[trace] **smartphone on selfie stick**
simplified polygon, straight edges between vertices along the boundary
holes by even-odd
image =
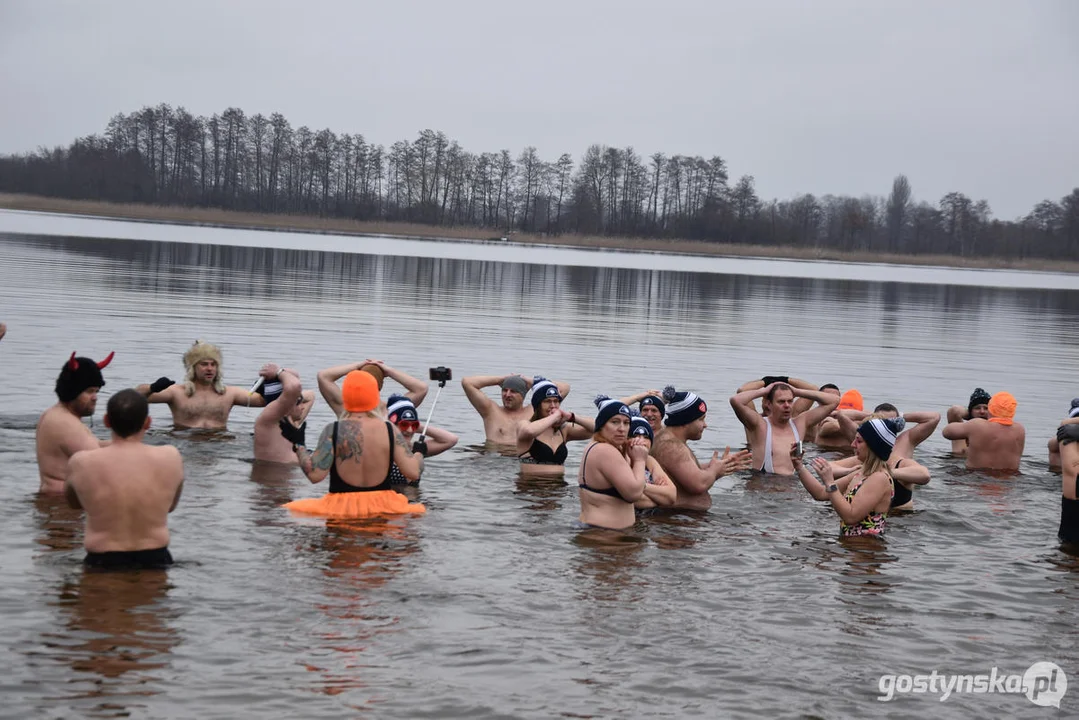
[[[438,382],[438,390],[426,422],[421,433],[421,439],[426,437],[428,427],[442,389],[448,381],[452,379],[452,369],[442,366],[429,368],[429,380]]]

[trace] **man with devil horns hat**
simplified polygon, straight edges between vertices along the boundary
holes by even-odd
[[[74,351],[64,364],[54,387],[59,401],[43,413],[38,421],[35,438],[40,480],[39,492],[47,494],[64,494],[69,459],[78,451],[98,448],[103,445],[82,421],[82,417],[92,417],[96,407],[98,392],[105,384],[101,371],[111,362],[115,353],[111,353],[100,363],[86,357],[78,357]]]
[[[184,355],[185,375],[182,385],[166,377],[161,377],[153,383],[140,385],[135,389],[146,397],[149,403],[167,403],[173,415],[173,422],[176,427],[221,430],[226,428],[229,415],[233,406],[265,407],[267,400],[262,394],[254,394],[244,387],[224,385],[222,374],[222,354],[219,347],[198,339]],[[269,382],[277,378],[268,368],[278,368],[273,363],[265,365],[259,375]]]

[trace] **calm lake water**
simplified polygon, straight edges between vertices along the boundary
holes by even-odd
[[[1079,388],[1079,284],[1074,276],[677,257],[176,227],[0,212],[0,317],[10,328],[0,347],[0,501],[8,508],[0,532],[0,656],[3,714],[15,717],[263,717],[486,718],[1057,716],[1020,695],[908,695],[878,703],[880,674],[1022,673],[1038,660],[1056,662],[1073,683],[1060,708],[1073,716],[1079,707],[1079,562],[1057,547],[1061,479],[1047,468],[1045,444]],[[938,432],[918,452],[934,478],[915,493],[916,513],[892,518],[884,543],[839,541],[837,517],[790,481],[740,475],[720,480],[707,515],[676,513],[640,521],[632,542],[600,547],[572,529],[579,509],[574,479],[584,442],[571,446],[568,483],[520,479],[515,460],[481,451],[482,425],[455,381],[463,375],[512,372],[560,378],[574,385],[565,407],[588,413],[594,393],[620,395],[667,384],[698,391],[713,408],[697,455],[745,440],[726,398],[747,379],[781,373],[860,389],[870,406],[888,400],[904,410],[940,410],[966,399],[975,386],[1015,393],[1029,439],[1020,477],[1002,479],[966,472]],[[180,377],[182,352],[200,336],[223,347],[225,381],[246,385],[268,359],[298,368],[310,386],[321,367],[374,356],[419,377],[432,365],[452,366],[455,378],[438,400],[435,421],[462,436],[458,448],[430,462],[419,495],[429,512],[418,518],[336,523],[290,517],[279,505],[324,492],[294,471],[252,465],[253,410],[235,409],[228,434],[208,440],[170,434],[167,408],[154,405],[152,442],[178,444],[187,467],[185,495],[170,521],[176,566],[166,574],[110,575],[83,573],[81,514],[35,496],[34,423],[50,403],[56,374],[71,350],[97,358],[116,350],[103,395],[165,374]],[[309,421],[316,430],[332,419],[321,399]]]

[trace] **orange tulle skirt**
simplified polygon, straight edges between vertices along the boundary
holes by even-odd
[[[334,518],[362,518],[386,515],[417,514],[425,513],[427,508],[422,504],[409,502],[405,496],[393,490],[380,490],[364,492],[329,493],[319,498],[302,499],[290,502],[283,506],[292,512],[298,514]]]

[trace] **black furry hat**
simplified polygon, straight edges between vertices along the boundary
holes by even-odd
[[[69,360],[65,362],[57,379],[55,389],[56,394],[60,402],[67,403],[72,401],[88,388],[93,387],[103,387],[105,383],[101,372],[113,359],[115,353],[110,353],[103,361],[97,362],[87,357],[79,357],[73,352]]]

